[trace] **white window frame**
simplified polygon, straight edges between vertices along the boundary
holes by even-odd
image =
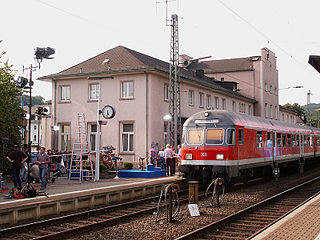
[[[268,105],[269,104],[265,103],[265,118],[268,118]]]
[[[207,102],[206,100],[207,107],[206,105],[207,109],[211,109],[211,95],[207,94],[206,96],[207,100],[206,98]]]
[[[189,105],[194,106],[194,91],[193,90],[189,90],[188,95],[188,101]]]
[[[277,121],[278,117],[278,109],[276,105],[275,107],[275,118]]]
[[[236,102],[234,101],[232,101],[232,111],[235,112],[236,112]]]
[[[215,97],[215,109],[219,109],[220,105],[219,107],[219,97]]]
[[[165,83],[164,86],[164,99],[165,101],[169,101],[169,84]]]
[[[252,106],[250,104],[248,107],[248,115],[249,115],[253,114],[251,113],[252,109]]]
[[[71,151],[71,125],[69,124],[59,124],[60,131],[59,132],[59,150],[62,151]],[[63,125],[64,126],[69,126],[70,130],[70,132],[62,132]],[[63,138],[65,145],[65,149],[62,149],[62,138]],[[68,149],[68,137],[70,141],[70,149]]]
[[[130,122],[124,122],[120,123],[120,144],[121,152],[126,153],[134,153],[134,123]],[[128,140],[127,147],[128,145],[128,150],[124,150],[123,145],[123,135],[128,135]],[[128,125],[126,124],[130,125],[128,124],[132,125],[133,131],[129,132],[127,132],[123,131],[123,129],[124,125]],[[130,142],[131,144],[130,136],[132,136],[132,149],[130,149]]]
[[[134,98],[134,81],[121,81],[121,99],[130,99]]]
[[[71,90],[71,86],[69,85],[63,85],[59,86],[59,101],[64,102],[69,102],[71,99],[70,95]]]
[[[222,98],[222,109],[225,110],[226,110],[226,99]]]
[[[273,107],[270,103],[270,117],[272,120],[273,116],[273,108],[272,110]]]
[[[204,93],[200,92],[199,92],[199,107],[202,108],[204,107]]]
[[[97,123],[89,123],[88,126],[88,134],[90,142],[90,150],[92,151],[96,151],[97,147],[96,142],[97,144],[98,131],[98,127]],[[96,126],[96,130],[97,130],[96,132],[92,132],[92,126]],[[94,138],[94,145],[92,145],[92,138]]]
[[[100,84],[98,83],[90,83],[89,86],[89,100],[97,100],[99,99],[100,89]]]

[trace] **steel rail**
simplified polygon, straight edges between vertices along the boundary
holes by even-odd
[[[225,217],[219,220],[207,225],[193,231],[177,238],[174,240],[181,240],[190,239],[205,238],[206,233],[210,234],[211,239],[215,237],[213,232],[208,233],[211,230],[222,228],[227,226],[227,224],[234,223],[233,221],[239,219],[247,214],[252,213],[253,211],[261,209],[269,204],[271,204],[278,200],[280,200],[293,193],[296,191],[302,190],[302,188],[307,186],[320,180],[320,176],[310,180],[306,182],[286,190],[266,199],[246,208],[239,211],[231,215]],[[308,197],[301,201],[290,209],[290,210],[278,217],[275,217],[271,222],[269,221],[262,227],[254,233],[247,237],[242,238],[245,239],[249,239],[255,236],[284,217],[286,216],[299,207],[304,204],[317,195],[320,194],[320,191],[313,191],[317,192]],[[219,238],[219,233],[215,235],[217,235],[217,239],[221,238],[221,234]],[[242,233],[243,231],[246,229],[242,229]],[[232,239],[231,235],[229,239]],[[238,239],[235,236],[234,239]]]

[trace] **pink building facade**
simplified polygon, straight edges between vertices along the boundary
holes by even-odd
[[[168,77],[169,64],[160,60],[124,47],[118,46],[59,73],[41,77],[40,80],[52,82],[53,95],[52,104],[52,123],[58,131],[53,132],[52,148],[61,151],[71,151],[75,132],[75,124],[78,113],[84,113],[87,124],[88,137],[90,141],[90,146],[92,151],[96,150],[97,130],[97,120],[98,98],[100,93],[100,109],[106,105],[111,105],[117,110],[114,118],[107,121],[107,125],[101,125],[101,146],[112,145],[116,148],[116,152],[126,161],[138,162],[139,157],[145,157],[152,143],[158,143],[159,147],[165,145],[166,123],[163,118],[169,112],[168,89],[169,82]],[[183,121],[194,113],[208,109],[223,109],[227,111],[234,111],[252,115],[257,101],[251,97],[241,94],[233,89],[222,87],[209,77],[198,75],[193,71],[181,68],[180,72],[181,86],[181,115]]]

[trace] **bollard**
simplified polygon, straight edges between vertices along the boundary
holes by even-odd
[[[200,182],[196,181],[190,181],[188,182],[189,186],[189,204],[198,204],[199,197],[198,192],[198,183]]]

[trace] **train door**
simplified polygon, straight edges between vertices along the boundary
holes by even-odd
[[[276,131],[272,131],[272,162],[275,162],[276,158],[276,151],[277,153],[276,145],[277,147],[276,140]]]
[[[300,154],[300,158],[302,158],[304,154],[304,139],[303,135],[298,135],[299,141]]]

